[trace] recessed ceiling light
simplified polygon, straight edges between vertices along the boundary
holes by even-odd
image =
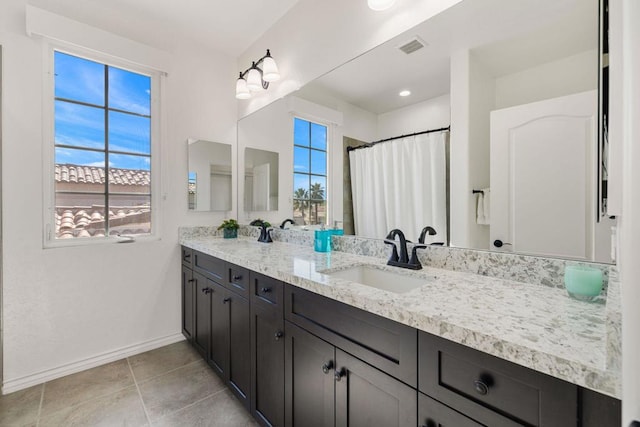
[[[380,11],[385,10],[391,7],[392,7],[395,2],[395,0],[368,0],[368,7],[375,11]]]
[[[406,97],[412,94],[411,93],[409,90],[401,90],[403,91],[399,92],[399,96],[404,97]]]

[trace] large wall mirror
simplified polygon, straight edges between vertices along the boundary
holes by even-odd
[[[425,243],[547,256],[610,262],[610,231],[616,220],[599,217],[597,191],[599,83],[599,0],[496,0],[482,1],[466,0],[310,83],[286,99],[280,100],[241,120],[238,127],[251,128],[251,133],[278,133],[277,150],[288,160],[281,165],[281,176],[293,176],[293,118],[299,112],[290,106],[302,101],[342,116],[329,131],[327,192],[328,200],[328,221],[343,221],[345,233],[380,239],[392,228],[400,228],[415,242],[423,228],[430,225],[437,233],[425,232]],[[289,177],[287,187],[280,194],[280,205],[289,209],[279,219],[293,212],[294,189]],[[390,141],[348,151],[346,147],[357,147],[386,139]],[[323,124],[323,114],[311,115]]]
[[[232,145],[198,139],[192,138],[187,141],[188,153],[188,209],[192,211],[232,211]]]

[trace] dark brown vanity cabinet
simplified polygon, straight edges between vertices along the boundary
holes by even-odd
[[[377,426],[384,427],[417,427],[540,426],[608,427],[621,425],[620,401],[393,321],[354,307],[189,249],[182,248],[182,332],[221,377],[262,426],[277,427]]]
[[[209,363],[245,406],[249,410],[250,384],[250,312],[248,300],[218,284],[212,282],[211,303],[211,341]]]
[[[235,284],[224,283],[228,271],[234,270],[232,277],[237,277],[246,271],[209,256],[182,248],[182,332],[207,362],[225,382],[246,408],[250,409],[250,389],[251,385],[250,366],[251,343],[250,338],[250,306],[247,292],[243,293]]]
[[[194,304],[195,288],[193,276],[193,271],[188,267],[183,265],[181,271],[181,296],[182,318],[182,333],[189,342],[193,342],[193,335],[195,319],[194,318],[195,313]]]
[[[282,300],[283,284],[279,281],[251,271],[250,276],[251,308],[251,383],[252,387],[251,402],[251,412],[255,419],[263,426],[279,427],[284,425],[285,402],[284,385],[284,362],[285,338]]]
[[[412,427],[416,426],[417,394],[414,389],[325,341],[287,321],[285,326],[286,346],[286,368],[285,375],[286,405],[286,427],[309,426],[315,427],[352,426]]]

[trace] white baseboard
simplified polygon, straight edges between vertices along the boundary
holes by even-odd
[[[180,333],[167,336],[151,340],[125,347],[54,368],[17,378],[4,381],[2,385],[2,395],[7,394],[62,377],[102,365],[131,356],[184,340],[184,336]]]

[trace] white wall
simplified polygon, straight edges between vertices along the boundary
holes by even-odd
[[[449,126],[450,122],[450,95],[448,94],[424,101],[382,114],[378,115],[377,132],[377,139],[383,139],[421,131],[440,128]]]
[[[39,39],[27,37],[25,31],[25,0],[3,0],[0,4],[0,44],[4,47],[2,181],[19,185],[3,185],[3,263],[4,375],[3,392],[7,392],[135,351],[179,339],[180,326],[179,247],[177,243],[177,229],[179,225],[218,223],[224,214],[187,214],[187,160],[186,139],[191,136],[235,144],[236,105],[232,84],[236,68],[234,59],[212,52],[194,51],[187,47],[168,55],[171,69],[162,94],[163,121],[162,162],[162,209],[160,225],[163,240],[122,245],[79,246],[43,250],[42,243],[43,182],[42,171],[43,48]],[[90,37],[90,27],[74,35],[79,40],[97,40],[108,49],[113,47],[111,37]],[[134,52],[119,48],[123,55]]]
[[[396,36],[461,1],[459,0],[418,1],[412,0],[398,0],[392,9],[381,12],[376,12],[369,9],[365,1],[323,0],[325,1],[301,0],[282,18],[238,58],[238,71],[246,69],[254,61],[264,55],[266,49],[269,48],[279,67],[282,79],[271,86],[269,90],[249,100],[239,102],[239,116],[242,117],[298,89],[307,83],[338,66]],[[304,33],[303,37],[295,36]]]
[[[495,78],[495,103],[496,109],[504,108],[587,91],[597,89],[598,75],[598,55],[596,50],[591,50],[534,67],[515,73]]]

